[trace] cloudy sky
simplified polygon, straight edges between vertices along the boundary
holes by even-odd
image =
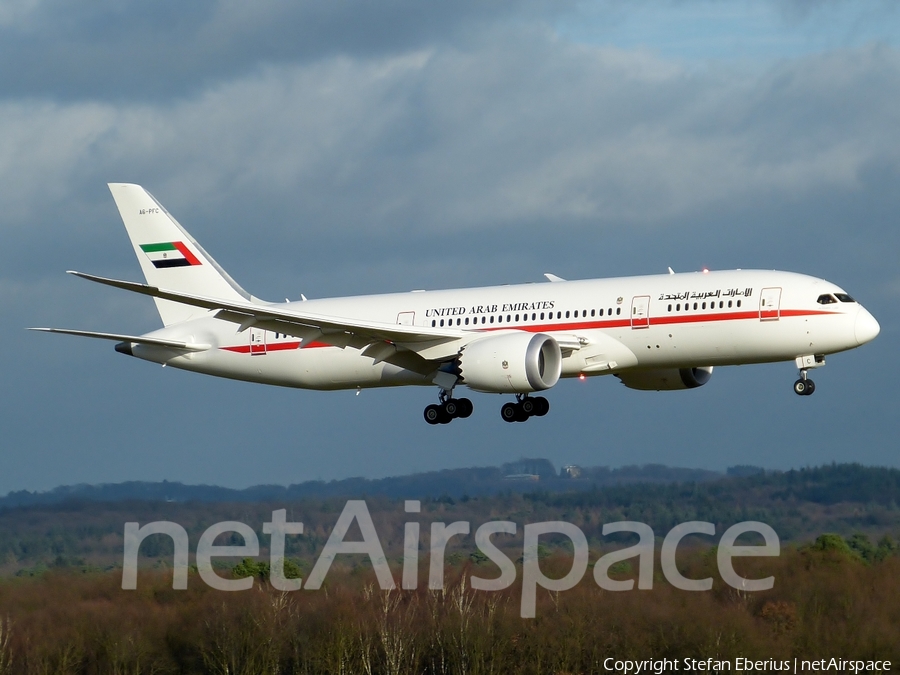
[[[0,296],[3,392],[0,491],[47,489],[62,484],[164,479],[233,486],[361,476],[377,477],[543,456],[559,464],[610,465],[651,462],[718,469],[740,463],[783,469],[839,460],[898,466],[898,339],[900,172],[900,10],[893,0],[746,1],[678,0],[426,3],[408,0],[273,3],[8,0],[0,4]],[[106,184],[111,181],[144,184],[247,290],[273,300],[535,281],[547,272],[570,278],[753,267],[795,270],[836,281],[865,304],[882,323],[881,336],[861,350],[829,357],[812,398],[792,394],[793,363],[718,369],[708,386],[690,392],[652,393],[629,391],[612,378],[563,382],[550,393],[551,415],[510,426],[499,419],[500,396],[475,395],[472,419],[430,428],[420,414],[437,392],[429,389],[320,393],[225,381],[159,367],[114,353],[110,343],[26,332],[25,326],[46,325],[133,333],[160,325],[151,300],[67,277],[65,269],[142,280]]]

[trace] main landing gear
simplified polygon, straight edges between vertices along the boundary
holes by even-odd
[[[462,398],[456,399],[451,397],[451,393],[442,389],[439,395],[440,403],[427,406],[424,410],[424,415],[425,421],[432,425],[441,424],[446,424],[457,418],[467,418],[472,414],[474,407],[470,399],[466,398]]]
[[[545,416],[549,410],[549,401],[545,398],[540,396],[536,397],[531,397],[526,394],[516,394],[516,403],[508,402],[501,407],[501,416],[504,421],[509,422],[524,422],[532,416]]]

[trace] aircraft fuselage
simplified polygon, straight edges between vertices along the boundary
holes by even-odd
[[[734,365],[793,360],[804,355],[829,354],[857,347],[877,335],[877,324],[867,310],[854,301],[837,301],[844,291],[828,281],[796,273],[756,270],[740,270],[657,275],[347,297],[286,303],[282,306],[324,315],[427,327],[451,326],[471,334],[471,340],[501,332],[522,331],[578,340],[583,344],[563,357],[561,378],[600,375],[640,369],[680,368]],[[212,349],[192,354],[150,345],[133,345],[133,356],[187,370],[267,384],[323,390],[433,383],[425,376],[362,354],[363,350],[301,339],[278,331],[251,327],[243,329],[215,318],[214,313],[198,310],[198,316],[147,335],[211,345]],[[818,300],[826,295],[832,300],[825,304]]]

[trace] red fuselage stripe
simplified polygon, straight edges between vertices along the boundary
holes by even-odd
[[[598,329],[627,328],[632,325],[631,320],[618,318],[613,320],[519,326],[493,325],[482,328],[474,326],[470,329],[474,332],[490,332],[509,328],[529,332],[556,332]],[[687,324],[741,320],[760,320],[760,310],[738,312],[680,315],[675,312],[671,315],[650,317],[649,322],[650,326]],[[253,353],[262,353],[276,351],[329,347],[327,343],[314,341],[302,346],[301,340],[291,342],[276,342],[265,345],[254,345]],[[822,310],[774,310],[770,313],[763,312],[764,316],[775,318],[828,315],[836,313]],[[251,353],[251,345],[237,345],[220,348],[227,351],[246,354]],[[637,325],[643,327],[647,325],[647,317],[635,319]]]

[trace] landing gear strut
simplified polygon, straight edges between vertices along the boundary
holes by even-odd
[[[524,422],[532,416],[545,416],[549,410],[549,403],[547,399],[543,397],[531,397],[526,394],[516,394],[516,403],[510,402],[504,404],[501,408],[501,416],[504,421],[509,422]]]
[[[461,418],[467,418],[472,414],[474,407],[471,401],[467,398],[452,399],[452,393],[442,389],[439,395],[440,403],[427,406],[424,410],[424,415],[425,421],[432,425],[439,424],[446,424],[454,419]]]

